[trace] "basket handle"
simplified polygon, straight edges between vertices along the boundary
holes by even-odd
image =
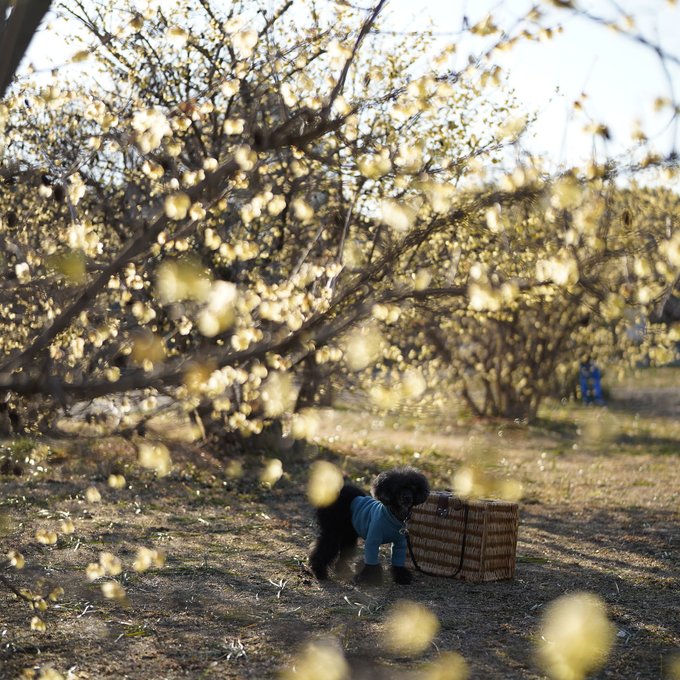
[[[464,519],[463,536],[461,548],[461,552],[459,564],[456,570],[449,578],[455,578],[461,570],[463,565],[466,545],[469,510],[469,505],[456,498],[451,497],[454,502],[453,505],[456,510],[464,509]],[[416,560],[409,534],[408,528],[406,527],[405,536],[409,553],[414,566],[417,570],[427,575],[434,576],[442,576],[423,569]],[[442,494],[438,501],[438,505],[437,514],[444,517],[448,517],[448,502],[449,496]],[[445,514],[440,515],[439,511],[439,507],[442,502],[442,497],[445,497]]]

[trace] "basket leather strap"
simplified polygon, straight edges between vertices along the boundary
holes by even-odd
[[[458,575],[462,568],[464,560],[467,535],[469,508],[469,504],[465,503],[463,504],[464,514],[464,521],[463,534],[460,559],[459,564],[456,570],[449,578],[453,578]],[[415,568],[419,571],[427,575],[436,576],[441,576],[441,574],[436,574],[430,571],[423,569],[418,563],[415,556],[409,534],[408,529],[406,529],[405,536],[410,557]]]

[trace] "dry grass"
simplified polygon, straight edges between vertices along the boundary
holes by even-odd
[[[450,421],[443,415],[435,422],[379,418],[349,411],[322,413],[318,445],[282,454],[285,474],[271,490],[256,481],[268,453],[256,453],[244,460],[244,476],[231,480],[224,471],[229,461],[186,443],[173,446],[174,472],[160,481],[136,466],[133,447],[120,440],[81,441],[75,449],[53,444],[33,450],[30,441],[13,445],[23,471],[1,477],[1,509],[11,521],[0,541],[3,554],[13,547],[26,555],[26,570],[10,574],[15,585],[39,582],[64,586],[65,596],[45,614],[46,633],[32,632],[28,625],[32,614],[25,604],[8,595],[0,616],[0,678],[16,678],[26,670],[50,666],[74,678],[273,678],[292,665],[296,651],[310,639],[332,638],[347,658],[354,678],[405,677],[449,649],[464,656],[474,678],[535,679],[544,677],[534,657],[541,613],[549,602],[566,592],[588,590],[603,597],[617,634],[614,651],[598,678],[661,679],[680,643],[680,577],[678,559],[680,488],[678,408],[674,417],[666,414],[663,386],[641,394],[623,386],[607,410],[557,406],[544,410],[543,419],[533,428]],[[310,456],[332,460],[365,485],[376,472],[395,463],[415,462],[427,472],[436,488],[449,487],[456,470],[479,453],[495,475],[517,478],[523,486],[517,572],[514,581],[476,585],[418,575],[414,586],[359,589],[347,582],[315,583],[303,564],[314,534],[313,514],[304,497]],[[381,638],[389,607],[404,597],[427,606],[438,618],[441,628],[427,652],[414,658],[398,657],[386,649]],[[104,599],[100,582],[88,583],[83,570],[104,551],[114,552],[123,562],[124,572],[115,578],[128,593],[125,601]],[[139,545],[165,550],[166,566],[139,574],[130,567]],[[39,545],[34,538],[36,528],[54,528],[68,515],[74,522],[75,534],[61,535],[54,546]],[[105,484],[109,474],[125,474],[129,487],[116,491]],[[101,503],[88,503],[84,492],[93,484],[101,491]]]

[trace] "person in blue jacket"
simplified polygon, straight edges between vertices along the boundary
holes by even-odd
[[[601,374],[599,369],[588,355],[580,364],[579,373],[579,379],[582,398],[584,404],[588,405],[594,403],[600,406],[604,404],[601,385]]]

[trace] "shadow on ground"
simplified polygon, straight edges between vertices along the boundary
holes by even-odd
[[[11,597],[0,613],[0,666],[5,677],[17,677],[26,669],[50,665],[74,678],[274,678],[293,663],[294,653],[310,639],[333,638],[353,666],[353,678],[400,678],[449,649],[466,658],[473,679],[536,680],[544,677],[534,658],[541,614],[548,603],[566,592],[589,591],[603,597],[617,633],[615,650],[597,678],[658,680],[669,655],[680,648],[678,471],[673,455],[643,457],[631,440],[622,442],[627,451],[616,457],[591,451],[560,455],[553,467],[547,466],[528,440],[503,452],[531,486],[532,504],[522,503],[516,577],[510,581],[477,584],[418,575],[410,588],[387,583],[376,589],[359,589],[347,582],[316,583],[304,564],[315,533],[313,512],[304,498],[309,460],[303,456],[284,461],[285,476],[271,489],[264,488],[250,472],[240,480],[228,479],[215,459],[210,469],[190,467],[157,482],[130,470],[127,489],[109,490],[98,475],[95,482],[102,494],[102,503],[87,503],[84,490],[94,482],[88,472],[62,479],[52,468],[27,480],[1,477],[0,511],[10,514],[9,530],[0,540],[2,552],[20,548],[28,561],[25,573],[7,572],[16,586],[43,581],[64,587],[64,598],[44,615],[48,628],[43,635],[30,630],[31,610]],[[441,627],[430,649],[419,658],[396,657],[384,649],[383,620],[393,604],[404,598],[424,604],[438,616]],[[126,600],[106,600],[101,593],[102,579],[90,584],[85,577],[86,564],[98,561],[102,551],[114,552],[125,568],[115,579],[126,589]],[[313,455],[330,458],[367,486],[382,464],[322,448]],[[139,545],[166,551],[166,566],[139,574],[130,567]],[[51,546],[38,545],[34,538],[37,527],[55,527],[67,515],[74,521],[76,532]],[[436,471],[453,463],[441,451],[421,458],[424,469]]]

